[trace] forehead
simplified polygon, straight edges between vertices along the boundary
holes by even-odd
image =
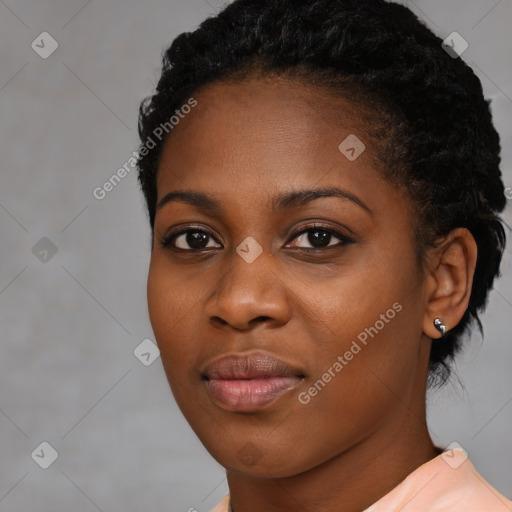
[[[216,82],[205,87],[193,96],[198,104],[172,131],[163,151],[159,167],[158,188],[173,179],[190,179],[199,169],[203,171],[203,180],[212,181],[220,176],[234,180],[244,178],[283,180],[292,180],[289,184],[293,186],[293,168],[296,176],[306,169],[312,180],[317,181],[334,169],[343,168],[352,173],[375,172],[375,162],[370,140],[366,133],[362,110],[355,104],[345,99],[336,97],[319,88],[313,88],[294,81],[274,78],[270,79],[254,79],[239,83],[228,83]],[[347,138],[361,141],[356,150],[364,149],[364,153],[355,161],[349,161],[339,149],[340,144]]]
[[[267,124],[269,129],[276,128],[276,125],[286,125],[288,137],[292,137],[297,133],[307,132],[310,136],[315,131],[323,129],[329,130],[333,127],[343,130],[349,128],[360,131],[365,129],[365,122],[368,112],[367,108],[348,98],[336,95],[324,88],[308,85],[293,79],[282,77],[255,77],[239,82],[214,82],[203,87],[194,95],[199,103],[188,120],[179,124],[183,135],[191,123],[197,124],[201,120],[210,122],[213,116],[217,119],[216,126],[226,120],[236,128],[244,126],[249,122],[253,131]]]

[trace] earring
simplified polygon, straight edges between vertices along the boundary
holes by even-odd
[[[435,318],[433,322],[433,323],[435,327],[442,335],[441,337],[443,337],[445,334],[447,330],[447,328],[445,324],[439,318]]]

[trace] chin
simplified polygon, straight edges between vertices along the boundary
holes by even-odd
[[[205,444],[205,446],[214,459],[227,470],[240,475],[255,478],[282,478],[293,477],[314,467],[322,461],[315,461],[313,456],[306,460],[301,452],[299,460],[297,448],[283,443],[283,451],[276,454],[276,450],[270,447],[261,447],[261,442],[258,446],[250,442],[242,443],[241,448],[237,450],[232,446],[219,448],[218,446],[212,449]],[[292,452],[293,456],[289,456]]]

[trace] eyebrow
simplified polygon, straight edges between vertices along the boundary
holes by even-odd
[[[336,187],[325,188],[308,190],[300,190],[285,193],[275,197],[272,202],[273,210],[278,212],[288,209],[296,208],[304,206],[317,199],[327,197],[335,197],[350,201],[363,209],[372,216],[372,211],[363,201],[353,194],[346,190]],[[182,202],[201,209],[209,211],[213,213],[220,213],[222,209],[221,203],[217,199],[200,192],[185,190],[178,190],[167,193],[157,204],[157,211],[161,209],[166,205],[174,201]]]

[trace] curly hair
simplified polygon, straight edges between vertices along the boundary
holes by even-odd
[[[480,80],[463,60],[447,53],[438,37],[406,7],[383,0],[235,0],[216,15],[207,19],[194,31],[180,34],[162,55],[162,70],[155,94],[144,99],[140,105],[138,126],[142,147],[160,125],[193,94],[214,81],[237,83],[256,77],[278,77],[303,83],[349,100],[360,112],[373,143],[373,155],[383,176],[395,185],[406,189],[416,207],[415,238],[419,263],[424,263],[427,248],[436,246],[455,227],[465,227],[471,232],[477,244],[478,254],[469,304],[460,322],[446,333],[442,341],[432,343],[429,371],[429,385],[442,384],[448,379],[455,354],[460,350],[464,332],[469,332],[474,319],[484,335],[478,312],[484,310],[495,277],[500,276],[500,263],[507,238],[499,214],[506,207],[506,201],[500,168],[500,139],[494,127],[488,101],[484,97]],[[157,195],[156,182],[159,160],[167,137],[161,137],[152,150],[138,156],[139,181],[146,200],[152,231],[154,226]]]

